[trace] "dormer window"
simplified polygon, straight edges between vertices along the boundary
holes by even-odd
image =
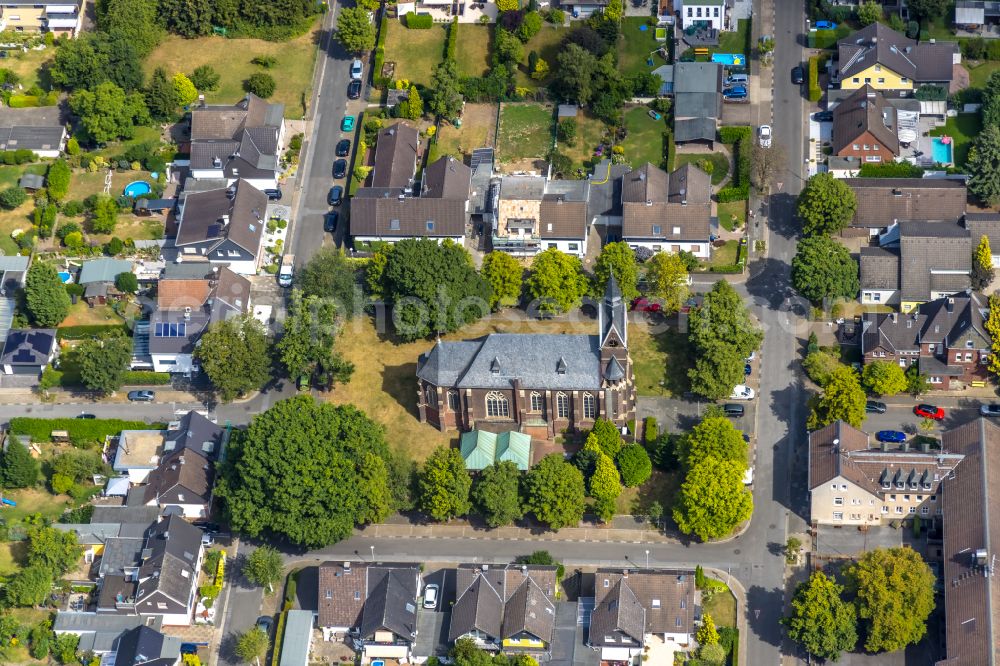
[[[390,220],[390,230],[396,230],[396,231],[400,230],[400,221],[397,219],[394,219]]]
[[[434,230],[435,225],[434,221],[427,221],[426,224],[426,228],[428,232],[433,232]]]
[[[662,233],[662,226],[658,225],[652,225],[652,235],[657,236],[661,235]]]
[[[681,231],[681,227],[679,226],[673,226],[673,227],[672,231],[673,235],[680,235]]]
[[[972,349],[974,345],[973,339],[972,341],[971,339],[966,341],[966,348],[968,349]]]

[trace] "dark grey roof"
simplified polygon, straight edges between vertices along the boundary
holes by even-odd
[[[622,177],[622,200],[626,202],[647,203],[664,203],[668,201],[669,183],[669,176],[667,172],[651,164],[647,163]]]
[[[45,177],[44,175],[27,172],[21,176],[19,183],[20,188],[36,190],[45,186]]]
[[[946,82],[952,79],[952,56],[956,45],[950,42],[935,43],[925,42],[919,43],[893,30],[880,22],[876,22],[840,40],[838,46],[841,78],[851,77],[879,63],[899,75],[917,82]]]
[[[555,608],[553,603],[532,577],[527,576],[514,593],[510,596],[505,605],[501,633],[501,638],[506,639],[525,632],[547,643],[551,642],[555,619]]]
[[[463,373],[469,366],[482,345],[482,339],[475,341],[459,341],[444,343],[439,340],[429,353],[420,356],[418,363],[417,377],[437,386],[455,386]]]
[[[190,448],[205,456],[212,457],[218,455],[225,432],[224,428],[214,423],[197,411],[192,410],[182,416],[175,428],[167,431],[165,448]]]
[[[539,210],[539,232],[541,237],[549,239],[561,238],[585,239],[589,222],[586,199],[580,200],[573,200],[566,194],[544,194]],[[587,181],[572,181],[587,186]]]
[[[257,254],[264,230],[267,202],[267,196],[245,180],[239,180],[230,187],[189,194],[185,195],[175,244],[179,246],[191,244],[209,243],[209,254],[217,243],[227,238],[251,254]]]
[[[601,334],[600,344],[605,344],[611,336],[615,336],[620,339],[622,346],[628,347],[627,334],[627,305],[624,300],[619,286],[615,277],[611,275],[606,286],[605,295],[599,306],[599,323]]]
[[[625,373],[624,369],[616,358],[612,357],[608,363],[605,370],[605,378],[613,382],[621,380],[625,377]]]
[[[163,456],[158,466],[148,475],[146,484],[143,488],[143,502],[147,504],[154,503],[158,506],[203,504],[207,511],[211,496],[212,484],[214,477],[214,467],[209,460],[195,449],[180,448]]]
[[[675,91],[674,112],[676,119],[705,117],[718,120],[722,115],[723,98],[721,93],[703,92],[691,92],[679,93]]]
[[[401,122],[398,122],[379,131],[371,178],[372,187],[407,187],[413,178],[419,137],[417,130]]]
[[[645,636],[645,610],[628,584],[627,579],[621,578],[614,587],[594,609],[591,618],[590,645],[605,645],[605,635],[614,638],[619,632],[628,636],[640,644]],[[619,641],[612,641],[608,644],[617,644]]]
[[[722,67],[719,63],[703,62],[679,62],[674,65],[674,87],[675,93],[717,93],[722,91]]]
[[[900,224],[900,269],[902,296],[903,301],[929,301],[933,291],[937,291],[931,279],[947,272],[961,271],[965,277],[938,282],[944,291],[959,291],[969,286],[968,273],[971,269],[971,256],[972,250],[969,231],[958,225],[928,222],[909,222]]]
[[[0,359],[0,364],[15,366],[41,366],[47,364],[55,346],[56,340],[56,331],[52,329],[13,329],[8,332]]]
[[[862,289],[893,290],[899,290],[899,253],[878,247],[862,247],[860,253],[860,285]]]
[[[856,213],[851,226],[868,228],[887,227],[897,220],[917,220],[958,222],[965,213],[967,195],[964,180],[933,178],[849,178],[842,181],[854,191],[858,204]]]
[[[59,150],[66,130],[61,126],[57,127],[32,126],[16,126],[12,127],[0,127],[0,150],[12,150],[25,149],[37,151],[44,151]]]
[[[504,176],[501,181],[500,200],[531,200],[536,201],[541,200],[545,192],[546,180],[543,176]]]
[[[140,556],[144,546],[145,540],[142,536],[133,536],[129,537],[117,536],[106,540],[99,567],[100,576],[118,576],[123,574],[125,569],[137,567],[140,563]]]
[[[124,526],[133,525],[140,525],[144,530],[152,525],[156,519],[159,512],[156,507],[141,507],[107,506],[96,505],[94,509],[91,520],[98,523],[120,523]],[[141,531],[138,536],[143,536]]]
[[[417,197],[380,197],[363,196],[351,198],[351,233],[356,236],[373,236],[383,238],[442,237],[458,237],[464,235],[467,218],[465,200]]]
[[[192,110],[191,133],[191,167],[195,169],[223,168],[228,178],[240,177],[245,178],[271,177],[278,168],[278,136],[282,125],[283,105],[278,103],[269,103],[249,93],[244,99],[233,105],[202,106]]]
[[[485,213],[488,202],[488,198],[493,169],[493,148],[479,148],[473,150],[470,162],[472,174],[470,188],[470,213],[480,215]]]
[[[954,345],[964,339],[973,341],[972,349],[989,348],[990,338],[984,327],[983,321],[988,310],[981,295],[971,292],[920,304],[913,312],[904,315],[892,313],[888,314],[868,313],[863,318],[862,354],[880,347],[893,352],[918,350],[920,343]],[[926,357],[920,357],[923,364]]]
[[[72,532],[76,535],[78,543],[82,545],[96,545],[103,544],[110,538],[118,537],[122,525],[115,523],[53,523],[52,527],[65,532]]]
[[[996,213],[970,213],[965,215],[964,226],[970,231],[971,245],[973,248],[977,247],[982,236],[986,236],[989,240],[991,251],[994,255],[1000,253],[1000,216]]]
[[[193,310],[186,319],[183,312],[164,310],[158,309],[151,314],[150,322],[149,352],[154,354],[193,353],[195,344],[211,321],[209,313],[203,309]],[[185,334],[174,337],[155,335],[156,325],[161,323],[183,325]]]
[[[495,639],[500,637],[504,604],[499,592],[492,586],[487,577],[477,575],[472,583],[467,589],[459,591],[457,599],[452,609],[448,638],[450,643],[475,630],[487,635]]]
[[[466,201],[469,196],[472,170],[460,161],[451,156],[443,156],[433,163],[426,167],[423,173],[423,187],[420,197],[431,198],[450,199]]]
[[[155,616],[144,618],[137,616],[103,612],[69,612],[59,611],[53,621],[53,630],[58,633],[75,633],[81,638],[77,649],[82,652],[90,651],[104,653],[113,651],[124,632],[139,626],[145,626],[158,632],[162,626],[162,616]]]
[[[105,257],[84,262],[82,266],[78,277],[77,282],[84,285],[94,282],[113,282],[119,274],[132,271],[133,264],[130,260],[109,258]]]
[[[714,141],[717,133],[717,124],[715,118],[711,117],[689,117],[678,119],[674,121],[674,139],[678,142],[683,142],[700,140],[709,141]]]
[[[360,635],[364,638],[370,637],[377,631],[385,629],[400,637],[411,638],[416,633],[416,607],[417,583],[412,571],[391,568],[379,570],[369,567],[369,589],[362,613],[360,628]]]
[[[126,631],[119,639],[116,650],[116,665],[127,666],[174,666],[180,657],[180,639],[175,637],[168,637],[158,631],[145,626],[139,626]]]
[[[202,545],[202,531],[177,515],[171,515],[162,519],[151,528],[143,553],[149,552],[150,556],[144,559],[140,568],[136,597],[138,605],[144,599],[159,592],[182,605],[186,605],[193,587],[197,586],[198,574],[196,566]]]

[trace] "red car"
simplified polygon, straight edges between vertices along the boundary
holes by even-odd
[[[661,312],[662,308],[661,304],[651,301],[643,297],[635,299],[632,304],[632,310],[643,312]]]
[[[918,416],[935,420],[943,420],[945,416],[945,413],[943,409],[932,405],[924,404],[914,407],[914,413]]]

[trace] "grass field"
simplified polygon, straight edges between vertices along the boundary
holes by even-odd
[[[31,514],[40,513],[45,518],[54,520],[73,504],[67,495],[52,495],[46,491],[35,488],[5,491],[4,496],[16,502],[17,506],[3,509],[1,515],[9,522],[21,519]]]
[[[553,124],[552,111],[549,107],[533,103],[503,104],[501,111],[500,128],[497,144],[499,159],[506,161],[522,158],[541,158],[547,154],[552,144],[552,128]]]
[[[728,240],[720,247],[713,247],[712,252],[711,259],[703,264],[703,268],[707,270],[710,266],[730,266],[735,264],[738,253],[738,246],[739,244],[737,240]]]
[[[17,254],[19,249],[17,245],[11,237],[11,233],[17,229],[26,230],[30,228],[33,222],[32,215],[34,208],[33,200],[29,199],[22,206],[13,210],[0,210],[0,249],[5,254]]]
[[[436,24],[427,30],[417,29],[409,29],[397,21],[389,20],[388,25],[388,32],[385,44],[385,62],[395,62],[393,78],[397,80],[402,79],[429,85],[434,67],[443,60],[446,37],[446,27]],[[460,38],[463,31],[460,27]]]
[[[462,123],[461,127],[456,127],[448,123],[440,123],[436,141],[432,145],[429,163],[434,161],[439,155],[451,155],[461,159],[477,148],[490,145],[489,138],[495,125],[495,104],[466,104],[461,117]]]
[[[992,73],[1000,68],[1000,62],[994,61],[985,61],[975,66],[970,66],[967,62],[962,65],[968,70],[970,79],[970,87],[975,88],[983,89]]]
[[[713,185],[719,185],[729,172],[730,164],[730,159],[728,155],[723,153],[699,154],[684,154],[680,153],[675,155],[674,164],[673,168],[675,169],[692,162],[697,164],[707,159],[712,165],[711,181]]]
[[[243,81],[257,71],[267,71],[277,83],[276,91],[269,101],[284,103],[286,118],[297,119],[304,117],[306,104],[309,98],[315,58],[317,51],[316,42],[319,26],[319,21],[308,33],[289,41],[273,42],[255,39],[228,39],[216,36],[187,39],[172,35],[167,35],[145,61],[144,68],[148,77],[158,65],[164,67],[170,76],[177,72],[190,73],[200,65],[212,65],[222,77],[218,90],[204,92],[208,103],[233,104],[244,96]],[[250,62],[255,56],[270,56],[277,59],[277,64],[268,71]]]
[[[732,627],[736,627],[736,601],[728,587],[725,591],[721,591],[713,594],[709,600],[703,602],[703,613],[707,613],[711,615],[716,625],[719,627],[727,626]]]
[[[5,576],[17,572],[20,568],[13,554],[12,549],[17,545],[13,542],[4,542],[0,544],[0,576]]]
[[[751,23],[745,19],[739,19],[736,31],[719,33],[719,46],[710,48],[710,52],[715,53],[719,53],[742,54],[749,57],[747,53],[746,42]]]
[[[595,157],[595,148],[601,143],[607,132],[607,127],[602,121],[592,116],[584,110],[576,117],[577,133],[574,145],[568,145],[564,142],[559,144],[559,150],[572,160],[574,171],[581,168],[588,172],[591,165],[600,158]]]
[[[648,326],[633,324],[630,328],[630,345],[635,369],[636,389],[639,396],[677,396],[688,390],[689,384],[686,372],[690,366],[690,356],[687,336],[671,328],[652,334]],[[666,328],[659,319],[654,322],[659,324],[658,328]]]
[[[459,28],[456,46],[458,56],[458,66],[459,74],[463,76],[476,77],[486,76],[490,68],[490,55],[492,43],[492,27],[475,24],[459,24]]]
[[[744,200],[718,204],[718,218],[721,226],[728,231],[732,231],[736,228],[744,226],[746,221],[747,213],[747,202]]]
[[[948,135],[954,139],[954,158],[956,166],[961,167],[965,165],[972,143],[982,129],[981,117],[979,113],[963,113],[954,118],[948,117],[944,127],[937,128],[930,134],[934,136]]]
[[[557,66],[556,61],[562,41],[569,30],[563,26],[555,26],[546,22],[540,31],[527,42],[524,47],[524,57],[516,73],[516,85],[522,87],[538,88],[547,85],[551,78],[551,74]],[[527,69],[527,62],[528,56],[534,50],[549,66],[550,75],[539,81],[532,79]]]
[[[646,509],[654,502],[658,502],[663,509],[665,517],[669,517],[674,499],[680,486],[681,478],[677,472],[664,472],[654,469],[650,479],[639,487],[633,488],[623,487],[621,495],[617,498],[617,511],[621,514],[646,515]]]
[[[623,17],[621,28],[621,35],[618,42],[619,70],[625,75],[637,72],[649,72],[663,64],[667,64],[665,59],[658,54],[652,52],[666,45],[655,40],[655,28],[648,25],[648,17]],[[647,62],[648,57],[653,59],[653,65],[649,66]]]
[[[55,50],[49,47],[41,50],[31,50],[24,52],[13,50],[7,51],[12,55],[0,62],[0,67],[9,69],[20,77],[20,85],[27,89],[37,84],[48,89],[48,82],[45,73],[45,67],[54,57]]]
[[[108,325],[125,323],[123,319],[117,315],[109,305],[101,305],[91,308],[81,299],[75,305],[71,306],[69,313],[66,318],[60,325],[62,327],[84,325]]]
[[[663,142],[663,133],[667,127],[664,119],[657,121],[648,115],[649,107],[639,106],[630,109],[624,113],[624,122],[628,133],[625,139],[621,144],[625,151],[625,157],[633,167],[637,168],[648,162],[656,166],[662,167],[664,159]]]

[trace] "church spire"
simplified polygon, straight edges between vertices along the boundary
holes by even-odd
[[[605,293],[599,309],[599,328],[601,347],[620,345],[627,348],[627,311],[622,294],[613,272],[609,278],[606,286]]]

